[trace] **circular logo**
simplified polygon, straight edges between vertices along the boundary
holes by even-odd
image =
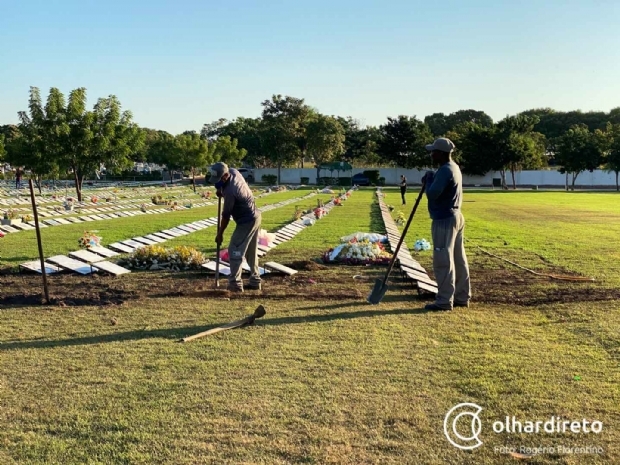
[[[456,447],[463,450],[472,450],[482,445],[482,441],[480,441],[478,437],[481,431],[481,419],[478,417],[483,408],[473,403],[461,403],[449,410],[444,419],[444,432],[449,442]]]

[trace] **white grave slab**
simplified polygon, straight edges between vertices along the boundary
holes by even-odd
[[[35,272],[42,273],[42,270],[40,260],[26,262],[18,266]],[[45,262],[44,263],[46,274],[52,274],[62,271],[58,266]]]
[[[62,268],[68,269],[75,272],[83,275],[87,275],[93,272],[90,265],[85,263],[68,257],[63,255],[59,255],[52,257],[48,258],[48,261],[58,265]]]
[[[120,254],[104,247],[100,246],[91,246],[88,250],[92,252],[100,255],[106,258],[109,258],[114,257],[119,255]]]
[[[116,276],[123,274],[130,273],[131,271],[127,269],[113,263],[106,261],[101,261],[93,265],[93,268],[107,272]]]

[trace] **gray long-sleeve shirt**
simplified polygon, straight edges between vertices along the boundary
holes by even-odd
[[[451,161],[441,166],[427,185],[426,192],[428,203],[428,208],[431,219],[435,220],[446,219],[456,214],[461,209],[463,193],[462,188],[462,175],[459,167],[454,161]]]
[[[230,178],[227,183],[223,186],[222,191],[224,205],[222,211],[222,218],[228,220],[232,217],[237,224],[247,223],[257,218],[257,211],[253,194],[243,177],[237,170],[229,168]]]

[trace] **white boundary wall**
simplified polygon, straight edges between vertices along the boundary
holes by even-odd
[[[539,170],[537,171],[524,171],[515,173],[515,180],[518,187],[544,186],[565,188],[567,176],[556,170]],[[574,186],[585,187],[615,187],[615,173],[610,173],[600,170],[596,170],[591,173],[587,171],[580,173]],[[421,179],[425,171],[396,168],[380,168],[380,176],[385,177],[387,185],[398,185],[400,178],[403,173],[407,179],[408,184],[421,184]],[[285,168],[281,170],[281,184],[300,184],[300,177],[309,177],[309,184],[316,184],[316,169]],[[492,186],[493,178],[500,178],[500,173],[489,173],[485,177],[463,176],[463,186],[478,186],[488,187]],[[263,174],[277,175],[277,169],[254,169],[256,182],[261,182]],[[506,180],[508,187],[512,186],[512,175],[507,171]],[[354,168],[352,171],[353,175],[364,171],[371,168]],[[340,177],[350,177],[352,172],[340,172]],[[321,176],[331,176],[330,171],[322,170]],[[573,178],[569,174],[569,186]],[[333,172],[334,177],[338,176],[337,172]]]

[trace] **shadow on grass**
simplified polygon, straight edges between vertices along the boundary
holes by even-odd
[[[137,330],[125,332],[101,335],[81,337],[72,339],[20,341],[0,343],[0,351],[54,348],[128,341],[133,341],[154,338],[174,339],[178,341],[185,337],[220,326],[229,322],[222,322],[221,324],[206,326],[193,326],[154,330]],[[262,319],[258,322],[258,326],[276,326],[296,324],[324,322],[336,320],[343,320],[359,318],[370,318],[378,316],[397,315],[411,315],[424,314],[430,312],[422,308],[415,308],[411,309],[396,309],[384,311],[376,310],[357,311],[336,313],[321,315],[311,315]]]

